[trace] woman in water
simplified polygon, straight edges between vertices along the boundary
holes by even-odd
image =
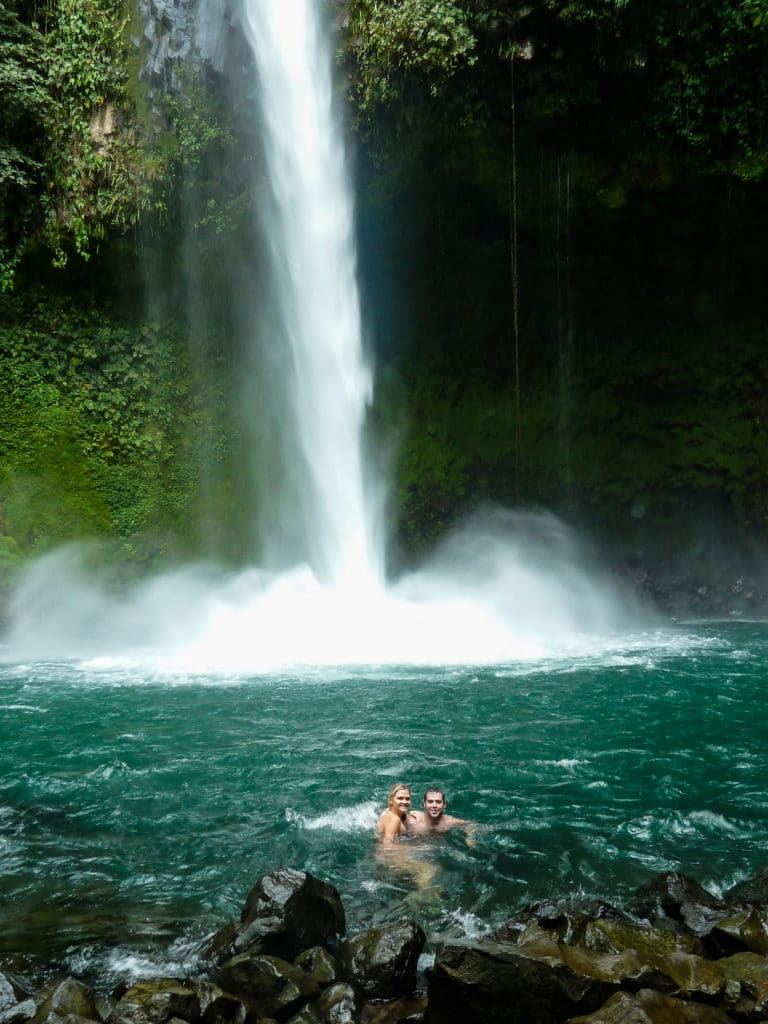
[[[390,790],[388,794],[388,807],[380,816],[377,829],[379,838],[385,842],[392,842],[407,831],[412,795],[410,787],[403,783],[397,783]]]

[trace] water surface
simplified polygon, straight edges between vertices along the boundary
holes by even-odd
[[[110,979],[193,968],[200,938],[237,914],[251,885],[263,873],[281,864],[308,870],[339,887],[352,931],[404,913],[422,923],[433,945],[443,936],[476,935],[532,901],[549,895],[592,894],[620,903],[658,870],[681,869],[718,893],[763,864],[768,824],[766,723],[763,711],[768,641],[763,623],[714,623],[625,636],[591,654],[493,666],[320,668],[258,676],[157,674],[100,661],[7,664],[0,667],[0,847],[3,907],[0,954],[40,969],[57,967]],[[482,823],[475,847],[459,831],[432,843],[402,842],[394,860],[378,855],[372,829],[390,784],[402,778],[419,790],[438,782],[447,790],[450,812]]]

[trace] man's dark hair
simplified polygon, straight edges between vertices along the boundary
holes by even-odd
[[[423,801],[426,801],[427,797],[430,793],[438,793],[442,798],[443,802],[446,802],[446,796],[444,791],[438,786],[431,786],[426,789],[424,794]]]

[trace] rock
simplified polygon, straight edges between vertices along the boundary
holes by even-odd
[[[0,1014],[20,1001],[12,984],[6,975],[0,972]]]
[[[733,1024],[733,1019],[720,1009],[695,1003],[689,1003],[649,990],[644,989],[633,995],[623,992],[616,993],[597,1011],[588,1015],[570,1018],[565,1024]]]
[[[544,938],[548,938],[571,944],[583,944],[584,931],[592,921],[604,919],[619,922],[630,922],[630,918],[620,910],[600,900],[574,900],[567,897],[536,902],[526,907],[517,918],[511,919],[487,936],[490,941],[505,942],[511,941],[520,944]]]
[[[304,1006],[298,1013],[291,1017],[287,1024],[323,1024],[323,1020],[319,1011],[314,1004],[310,1003]]]
[[[345,914],[338,891],[332,886],[305,872],[281,867],[260,879],[251,890],[242,909],[240,922],[228,925],[214,936],[206,951],[207,955],[218,961],[236,954],[251,951],[291,959],[313,946],[325,946],[336,941],[346,930]]]
[[[559,1024],[574,1013],[595,1012],[616,990],[616,984],[566,967],[559,955],[557,943],[549,943],[550,956],[541,951],[536,957],[527,948],[521,948],[509,943],[477,942],[473,943],[448,943],[438,949],[429,981],[426,1020],[435,1024],[467,1024],[471,1022],[494,1024]]]
[[[768,905],[768,865],[758,870],[755,875],[735,885],[724,894],[724,900],[731,905],[738,904],[742,905],[747,904],[759,907]]]
[[[657,965],[674,983],[676,990],[684,995],[711,1001],[717,1000],[725,993],[727,980],[725,973],[717,963],[698,956],[680,951],[676,951],[662,958]]]
[[[418,1024],[423,1020],[427,1005],[427,999],[424,993],[385,1002],[368,1003],[364,1006],[360,1014],[360,1024]]]
[[[719,959],[716,963],[723,971],[727,979],[738,984],[740,988],[740,995],[731,996],[734,1013],[764,1015],[768,1009],[768,962],[765,957],[750,951]]]
[[[291,1017],[287,1024],[323,1024],[322,1016],[314,1004],[310,1003],[304,1006],[298,1013]]]
[[[336,960],[322,947],[316,946],[301,953],[294,961],[294,965],[308,973],[318,984],[322,988],[327,986],[338,980],[338,966]]]
[[[624,921],[599,920],[588,922],[581,934],[581,945],[595,952],[618,953],[632,949],[642,956],[651,959],[655,962],[673,953],[682,952],[703,957],[705,951],[702,942],[694,936]]]
[[[200,1024],[244,1024],[246,1015],[245,1008],[241,1002],[229,993],[225,992],[218,986],[208,981],[196,979],[191,984],[199,1000],[200,1012]]]
[[[712,932],[712,937],[714,941],[720,940],[723,946],[730,940],[730,945],[737,948],[728,949],[727,952],[748,951],[768,955],[768,914],[763,910],[751,907],[718,921]]]
[[[85,1022],[102,1021],[96,1006],[96,1000],[93,989],[71,977],[69,977],[47,986],[35,997],[36,1009],[32,1019],[32,1024],[47,1024],[47,1022],[60,1022],[65,1018],[70,1018],[69,1024],[77,1024],[81,1021]]]
[[[413,992],[416,984],[416,966],[425,942],[425,933],[415,922],[407,920],[389,923],[364,931],[343,943],[340,954],[340,961],[343,972],[358,992],[368,998],[393,998]]]
[[[630,911],[638,916],[649,918],[656,916],[679,919],[680,908],[684,903],[698,901],[706,903],[717,902],[716,897],[693,879],[679,872],[662,872],[652,878],[637,889],[631,904]]]
[[[256,1017],[273,1017],[280,1021],[286,1020],[300,1009],[303,1004],[318,996],[320,989],[319,984],[306,972],[282,959],[272,956],[264,956],[250,951],[232,958],[220,967],[215,979],[222,987],[240,999],[246,1006],[249,1019]]]
[[[25,980],[10,972],[0,971],[0,1014],[19,1003],[26,1000],[33,995],[33,989]]]
[[[26,1024],[27,1021],[31,1021],[37,1011],[37,1003],[32,997],[19,1002],[4,1011],[0,1012],[0,1024]]]
[[[656,876],[637,890],[629,908],[636,916],[646,918],[656,926],[683,925],[692,933],[699,936],[707,935],[718,920],[727,914],[729,907],[694,880],[678,872],[665,872]]]
[[[136,983],[130,986],[107,1019],[107,1024],[164,1024],[172,1017],[179,1017],[190,1024],[198,1024],[200,1017],[200,1005],[198,995],[181,984],[177,979],[157,978]]]
[[[75,1015],[94,1021],[101,1020],[96,1004],[95,994],[91,988],[73,978],[69,977],[62,981],[54,990],[50,999],[50,1010],[60,1016]]]
[[[324,1024],[352,1024],[356,1019],[357,1004],[354,989],[346,983],[337,983],[326,989],[317,1000],[316,1006],[320,1013],[320,1017]]]

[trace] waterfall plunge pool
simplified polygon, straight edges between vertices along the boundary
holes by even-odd
[[[260,875],[282,864],[305,869],[339,888],[352,931],[404,913],[423,924],[431,947],[443,937],[480,934],[539,897],[563,895],[599,896],[619,904],[658,870],[682,870],[716,892],[753,873],[764,860],[768,813],[764,784],[768,763],[763,693],[768,644],[763,623],[688,624],[618,637],[595,652],[488,665],[314,668],[261,674],[156,672],[105,659],[0,664],[0,848],[4,913],[0,944],[2,962],[40,971],[57,968],[111,982],[193,969],[202,937],[236,915],[249,889]],[[402,778],[413,785],[415,797],[435,782],[446,788],[450,812],[482,823],[475,847],[468,847],[460,830],[426,845],[406,840],[404,864],[379,858],[372,831],[390,785]]]

